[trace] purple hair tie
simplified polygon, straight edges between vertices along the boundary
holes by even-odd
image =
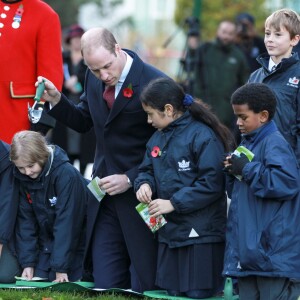
[[[183,105],[188,107],[189,106],[194,102],[194,100],[192,96],[188,94],[185,94],[184,100],[183,101]]]

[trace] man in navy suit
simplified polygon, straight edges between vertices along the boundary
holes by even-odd
[[[88,132],[93,126],[95,131],[97,144],[93,172],[93,177],[97,176],[101,179],[99,185],[107,194],[100,203],[95,199],[91,199],[88,205],[87,258],[92,258],[93,274],[96,288],[131,288],[135,291],[141,292],[148,290],[155,289],[155,281],[157,246],[156,239],[137,212],[135,206],[139,203],[132,188],[132,184],[138,173],[138,167],[143,158],[147,142],[154,130],[147,122],[147,116],[142,108],[139,97],[142,90],[153,78],[166,77],[164,73],[142,61],[137,54],[129,50],[121,49],[111,32],[103,28],[92,28],[82,36],[81,45],[83,56],[88,68],[85,81],[85,88],[79,104],[75,105],[56,89],[54,85],[45,78],[45,92],[42,98],[51,103],[49,114],[78,132]],[[115,101],[111,104],[103,99],[103,91],[109,86],[114,88]],[[44,78],[38,77],[39,83]]]

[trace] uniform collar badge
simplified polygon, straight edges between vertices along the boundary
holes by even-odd
[[[18,29],[20,26],[22,18],[22,16],[24,12],[23,4],[20,4],[17,10],[16,11],[15,15],[13,19],[12,27],[15,29]]]

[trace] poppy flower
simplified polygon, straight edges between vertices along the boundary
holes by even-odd
[[[154,146],[152,149],[151,156],[154,157],[161,156],[161,151],[159,147],[158,146]]]
[[[32,204],[32,202],[31,195],[27,192],[26,191],[26,195],[27,201],[30,203],[28,204]]]
[[[130,83],[127,88],[123,89],[123,96],[127,98],[131,98],[133,94],[132,84]]]
[[[150,217],[150,222],[151,226],[155,226],[157,222],[156,218],[154,217]]]

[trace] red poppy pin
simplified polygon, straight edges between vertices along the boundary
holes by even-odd
[[[123,90],[123,96],[127,98],[131,98],[133,94],[132,84],[131,83],[124,89]]]
[[[29,204],[33,204],[32,203],[31,195],[27,192],[24,192],[26,193],[26,197]]]
[[[151,155],[152,157],[156,157],[161,156],[161,151],[159,147],[158,146],[154,146],[152,149]]]

